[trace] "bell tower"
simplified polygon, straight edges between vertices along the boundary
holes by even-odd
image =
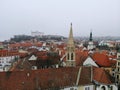
[[[92,32],[91,30],[90,35],[88,44],[88,48],[87,46],[88,50],[92,50],[96,47],[95,46],[93,42]]]
[[[68,67],[72,67],[76,66],[75,55],[75,48],[73,36],[72,26],[72,22],[71,24],[70,31],[67,45],[66,58],[66,66]]]

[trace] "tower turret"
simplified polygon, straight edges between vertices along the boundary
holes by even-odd
[[[92,50],[96,47],[95,46],[93,42],[92,32],[91,30],[90,35],[88,45],[88,50]]]
[[[92,41],[93,40],[92,36],[92,32],[91,30],[90,35],[89,41]]]

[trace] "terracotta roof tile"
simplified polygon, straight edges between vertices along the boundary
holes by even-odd
[[[94,53],[92,58],[94,59],[94,60],[99,66],[104,67],[110,67],[111,65],[110,61],[107,55],[99,53]]]
[[[43,90],[53,88],[59,88],[64,87],[75,86],[76,84],[77,77],[78,73],[80,67],[68,67],[64,68],[57,68],[51,69],[53,68],[47,69],[31,70],[21,71],[5,72],[0,72],[0,89],[3,90],[23,90],[21,89],[30,90],[41,89]],[[101,83],[107,84],[111,84],[113,82],[111,82],[109,77],[103,69],[99,68],[93,68],[93,79],[98,82]],[[91,81],[91,70],[90,72],[91,67],[82,67],[81,74],[78,85],[81,85],[92,84]]]
[[[89,67],[82,67],[81,73],[79,81],[79,85],[85,85],[92,84],[91,79],[91,68]]]
[[[59,68],[57,69],[46,69],[40,70],[28,71],[24,71],[10,72],[6,72],[0,73],[0,77],[3,77],[1,78],[0,79],[0,86],[1,86],[0,88],[4,90],[18,90],[16,89],[21,90],[23,89],[28,90],[34,90],[40,88],[43,90],[49,88],[53,88],[64,87],[71,86],[75,85],[76,80],[77,79],[72,77],[76,77],[78,70],[78,68],[74,69],[75,68]]]
[[[19,55],[18,51],[12,51],[4,50],[0,50],[0,56],[4,57],[5,56],[10,56]]]
[[[85,61],[88,56],[88,52],[86,51],[76,51],[76,65],[78,66],[82,66],[84,61]]]
[[[110,77],[110,76],[104,69],[100,68],[95,68],[95,66],[93,70],[94,74],[93,72],[94,77],[93,77],[95,81],[100,82],[98,83],[108,84],[112,84],[112,77]]]

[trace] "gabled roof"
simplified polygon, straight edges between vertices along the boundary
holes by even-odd
[[[37,57],[34,55],[33,55],[28,59],[31,60],[37,60]]]
[[[84,65],[88,66],[86,65],[90,66],[88,65],[92,66],[99,67],[95,62],[89,55],[85,61],[84,61],[83,65]]]

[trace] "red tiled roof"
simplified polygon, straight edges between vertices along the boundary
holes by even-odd
[[[93,75],[94,76],[93,79],[98,82],[105,84],[112,84],[112,79],[111,81],[110,75],[108,75],[106,71],[104,69],[100,68],[94,68],[93,71],[94,72]]]
[[[110,62],[111,66],[115,66],[117,62],[116,60],[110,60]]]
[[[48,56],[38,56],[37,58],[42,60],[46,60],[49,59]]]
[[[24,58],[29,55],[27,54],[29,53],[19,53],[20,58]]]
[[[62,45],[57,45],[57,49],[58,48],[62,49],[68,45],[65,44],[60,44]]]
[[[47,60],[48,59],[47,52],[45,51],[38,51],[38,53],[37,51],[35,55],[39,58],[37,59]]]
[[[20,43],[16,43],[14,44],[10,44],[9,47],[11,48],[16,47],[20,47],[21,46]]]
[[[103,50],[101,53],[105,55],[109,54],[107,50]]]
[[[42,47],[43,43],[39,42],[33,44],[38,47]]]
[[[33,44],[30,42],[23,42],[25,43],[20,43],[10,44],[9,46],[10,48],[14,48],[25,47],[31,47]]]
[[[91,79],[91,68],[89,67],[82,67],[81,73],[79,81],[79,85],[85,85],[92,84]]]
[[[21,46],[24,47],[31,47],[32,45],[32,43],[26,43],[28,42],[24,43],[21,43]]]
[[[0,50],[0,56],[4,57],[5,56],[10,56],[19,55],[18,51],[12,51],[4,50]]]
[[[116,59],[117,57],[117,55],[108,55],[108,57],[112,59]]]
[[[67,67],[63,68],[55,68],[35,70],[20,71],[8,72],[0,72],[0,89],[3,90],[23,90],[21,89],[28,90],[32,90],[39,89],[43,90],[52,88],[53,89],[65,87],[74,86],[76,85],[77,78],[79,70],[80,67]],[[106,74],[104,70],[100,68],[93,68],[93,77],[94,81],[96,81],[100,83],[109,84],[111,84],[110,77]],[[91,67],[82,67],[81,74],[80,72],[80,77],[78,85],[85,85],[92,84],[91,81]]]
[[[47,55],[47,51],[38,51],[37,53],[36,51],[36,56],[46,56]]]
[[[85,61],[88,56],[88,51],[76,51],[76,65],[78,66],[82,66],[84,61]]]
[[[110,61],[107,55],[99,53],[94,53],[93,55],[93,59],[99,66],[104,67],[110,67],[111,65]]]
[[[35,53],[38,52],[38,49],[34,48],[30,48],[26,50],[31,53]]]
[[[76,80],[77,79],[72,77],[76,77],[78,72],[78,68],[74,69],[75,68],[59,68],[57,69],[46,69],[40,70],[28,71],[24,71],[10,72],[6,72],[0,73],[0,77],[3,77],[1,78],[0,79],[0,88],[3,90],[18,90],[16,89],[21,90],[23,89],[28,90],[34,90],[40,88],[43,90],[45,89],[52,88],[56,88],[68,86],[72,86],[75,85]]]

